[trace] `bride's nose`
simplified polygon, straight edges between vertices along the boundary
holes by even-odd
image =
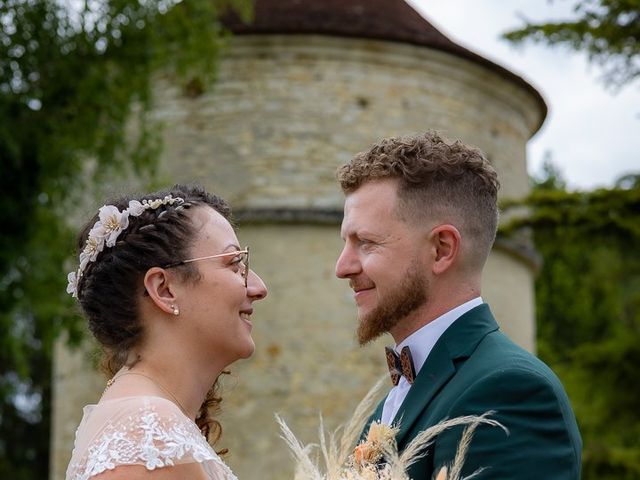
[[[248,275],[247,286],[247,296],[251,298],[252,301],[260,300],[266,297],[268,292],[267,288],[265,284],[261,278],[252,270],[250,270]]]

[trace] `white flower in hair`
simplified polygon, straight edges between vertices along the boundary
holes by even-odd
[[[118,237],[129,225],[129,216],[138,217],[145,211],[151,209],[156,209],[164,205],[183,204],[185,199],[168,195],[161,199],[145,200],[141,202],[136,200],[129,201],[128,208],[121,211],[114,205],[105,205],[99,209],[99,219],[95,223],[89,233],[84,247],[79,257],[79,266],[77,271],[69,273],[67,277],[68,281],[67,292],[78,298],[78,285],[84,271],[88,264],[95,261],[99,253],[103,251],[105,247],[114,247]]]
[[[67,277],[68,283],[68,285],[66,291],[74,297],[77,297],[78,278],[76,274],[76,272],[70,272]]]
[[[143,200],[143,204],[148,208],[154,209],[158,208],[158,206],[162,204],[162,199],[146,200],[147,199]]]
[[[107,247],[111,247],[115,245],[117,238],[122,231],[128,227],[129,221],[129,213],[128,209],[124,210],[121,213],[116,206],[110,205],[109,206],[105,205],[99,209],[99,217],[105,236],[105,243]]]
[[[82,252],[79,257],[79,271],[78,269],[79,275],[77,276],[80,276],[81,272],[83,272],[87,265],[92,262],[91,257],[83,252]]]
[[[82,264],[83,257],[85,257],[86,261],[93,262],[97,257],[98,253],[102,251],[104,247],[105,239],[105,234],[104,229],[100,227],[96,228],[94,227],[89,233],[85,246],[81,254],[81,258],[80,259]]]
[[[136,217],[141,215],[146,209],[145,205],[144,205],[140,202],[136,200],[132,200],[129,202],[129,206],[127,210],[131,216],[132,216]]]

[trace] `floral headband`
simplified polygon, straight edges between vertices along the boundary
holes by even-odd
[[[163,198],[139,201],[135,200],[130,201],[127,208],[120,212],[115,205],[105,205],[99,209],[99,220],[95,223],[90,231],[83,250],[79,256],[79,266],[77,271],[68,273],[68,285],[66,291],[74,297],[78,298],[78,284],[88,264],[95,261],[99,253],[106,247],[113,247],[118,237],[129,225],[129,217],[138,217],[146,210],[158,208],[165,205],[182,204],[184,199],[168,195]]]

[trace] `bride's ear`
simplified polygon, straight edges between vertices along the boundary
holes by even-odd
[[[146,273],[144,277],[144,286],[149,297],[156,307],[162,311],[169,314],[173,314],[176,300],[172,285],[172,277],[167,270],[159,267],[151,267]]]

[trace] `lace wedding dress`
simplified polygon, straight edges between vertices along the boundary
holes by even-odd
[[[89,405],[84,408],[82,420],[76,432],[75,444],[71,460],[66,473],[66,480],[86,480],[109,469],[113,469],[120,465],[143,465],[149,470],[170,466],[198,462],[211,480],[238,480],[235,476],[214,451],[193,421],[186,417],[174,403],[161,397],[147,396],[136,396],[102,401],[96,405]]]

